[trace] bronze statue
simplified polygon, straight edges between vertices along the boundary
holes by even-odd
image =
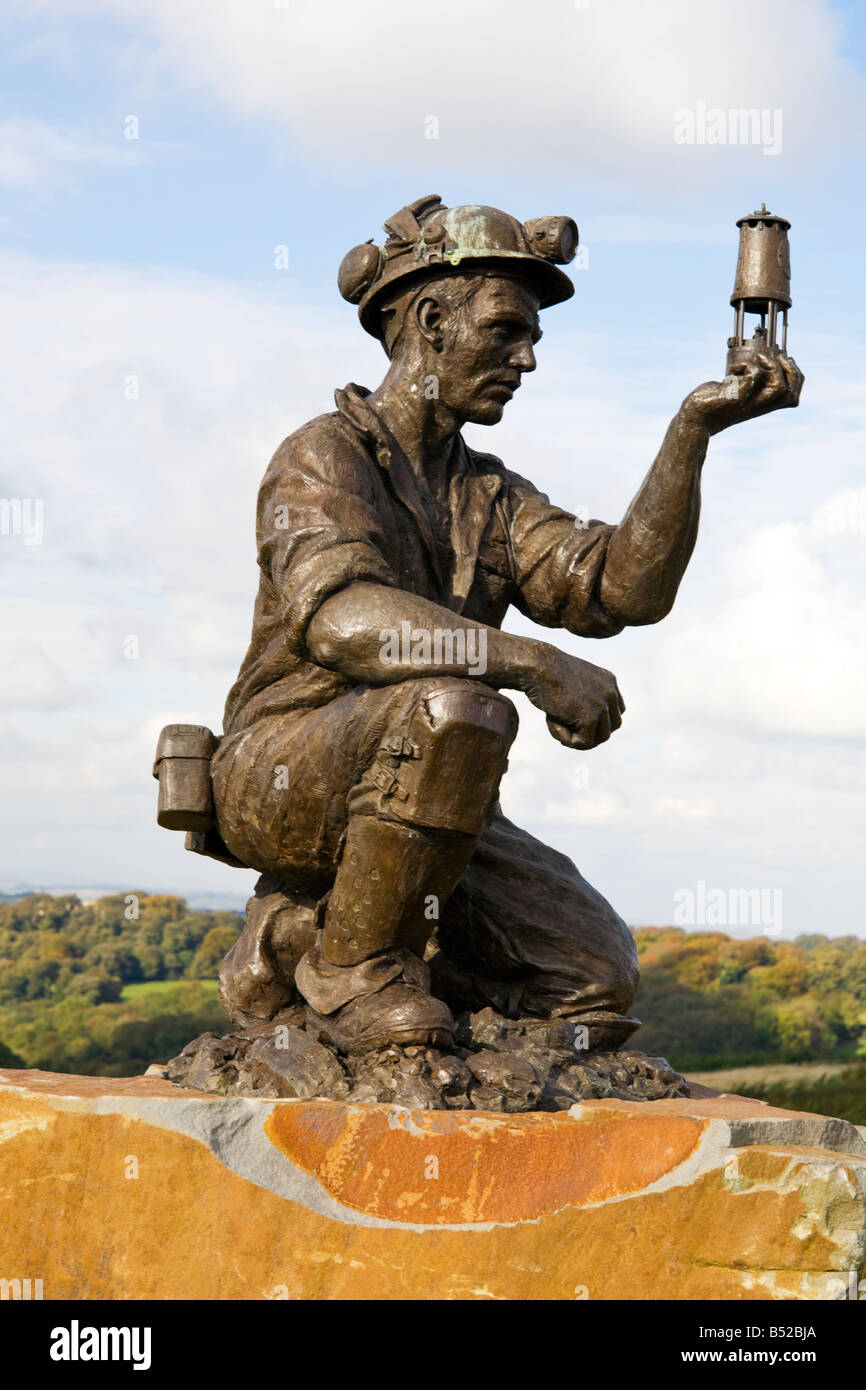
[[[639,977],[634,942],[623,920],[567,859],[504,819],[497,799],[518,717],[505,691],[520,690],[546,715],[550,734],[568,749],[592,749],[620,727],[625,706],[614,675],[547,642],[504,633],[499,628],[511,603],[541,626],[601,639],[668,614],[697,538],[702,466],[710,436],[734,423],[797,404],[803,378],[791,357],[759,340],[724,383],[708,382],[689,394],[672,420],[655,461],[619,525],[576,519],[494,456],[471,449],[459,433],[465,422],[496,425],[525,373],[535,370],[540,312],[574,294],[562,266],[574,256],[578,229],[568,217],[525,223],[487,206],[446,207],[428,195],[389,218],[384,247],[367,243],[349,252],[340,270],[339,287],[390,360],[384,379],[373,392],[351,384],[336,393],[336,410],[300,427],[275,453],[260,489],[257,526],[260,581],[250,646],[226,705],[224,732],[215,750],[209,732],[165,734],[158,769],[179,761],[179,800],[209,761],[209,781],[198,781],[199,811],[172,815],[168,790],[162,819],[190,830],[190,846],[262,872],[244,932],[223,965],[222,995],[235,1026],[256,1036],[282,1018],[342,1060],[396,1048],[442,1060],[467,1043],[454,1016],[482,1012],[489,1026],[533,1035],[533,1022],[565,1021],[590,1052],[616,1053],[639,1024],[628,1015]]]

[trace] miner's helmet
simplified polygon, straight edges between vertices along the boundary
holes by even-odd
[[[381,248],[371,241],[349,250],[340,267],[337,284],[343,297],[358,306],[361,325],[374,336],[381,337],[380,308],[399,289],[453,272],[495,271],[528,279],[537,287],[542,308],[565,301],[575,292],[572,281],[558,267],[573,260],[578,244],[578,228],[569,217],[541,217],[522,224],[509,214],[489,206],[469,205],[445,208],[438,195],[428,195],[403,208],[383,224],[389,236]]]

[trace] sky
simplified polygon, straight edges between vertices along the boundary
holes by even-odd
[[[467,428],[468,442],[496,454],[566,508],[617,522],[653,460],[669,420],[692,388],[723,376],[739,218],[762,203],[791,220],[792,290],[789,348],[807,376],[800,408],[739,425],[710,441],[699,542],[672,614],[661,624],[599,642],[555,634],[561,647],[615,671],[628,706],[622,729],[597,751],[571,753],[549,738],[542,715],[517,696],[522,725],[502,794],[504,813],[569,855],[631,924],[717,925],[734,935],[863,934],[866,702],[866,326],[863,315],[866,116],[866,6],[808,0],[551,0],[540,12],[509,0],[440,0],[434,9],[345,0],[7,0],[0,8],[0,497],[22,504],[0,528],[0,779],[0,890],[26,885],[182,892],[243,902],[256,876],[183,852],[182,836],[157,829],[151,764],[158,731],[167,722],[205,723],[215,730],[248,641],[256,584],[255,491],[273,450],[349,381],[377,385],[385,360],[335,286],[340,258],[405,203],[435,191],[448,204],[486,202],[526,219],[550,213],[574,216],[582,236],[573,299],[544,313],[537,368],[495,429]],[[753,141],[704,140],[712,111],[759,110]],[[740,889],[778,907],[740,923],[730,904]],[[728,919],[701,920],[701,904],[716,889],[728,903]],[[510,630],[551,638],[514,613]]]

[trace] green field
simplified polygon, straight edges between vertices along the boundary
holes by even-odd
[[[0,904],[0,1065],[31,1067],[48,1071],[120,1076],[141,1074],[153,1062],[167,1061],[201,1032],[225,1032],[228,1023],[219,1002],[216,975],[222,958],[235,941],[243,921],[237,912],[195,912],[180,898],[145,893],[109,896],[84,904],[72,895],[56,897],[40,893]]]
[[[125,985],[119,997],[123,1001],[135,1000],[148,995],[169,993],[185,987],[186,981],[165,980],[141,982]],[[210,980],[206,979],[196,982],[204,991],[214,993],[218,991],[219,983],[217,979]]]
[[[818,1113],[845,1119],[858,1126],[866,1126],[866,1063],[860,1061],[854,1065],[820,1064],[769,1065],[737,1068],[724,1071],[688,1072],[688,1078],[720,1091],[750,1096],[784,1109]]]
[[[243,925],[240,913],[195,911],[180,897],[146,894],[111,895],[85,904],[71,894],[57,897],[42,893],[0,903],[0,1066],[117,1076],[142,1074],[151,1062],[166,1062],[200,1033],[229,1031],[218,995],[217,972]],[[633,1045],[651,1055],[665,1055],[676,1069],[717,1089],[753,1094],[778,1105],[836,1115],[866,1126],[866,942],[855,936],[808,935],[789,940],[735,938],[716,931],[691,932],[663,927],[635,929],[641,972],[640,987],[631,1012],[643,1021]]]

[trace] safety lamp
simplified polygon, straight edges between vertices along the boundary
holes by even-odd
[[[742,217],[736,224],[740,230],[739,250],[734,287],[730,301],[735,313],[734,334],[728,340],[727,375],[747,364],[757,352],[771,353],[786,352],[788,311],[791,306],[790,287],[790,256],[788,239],[789,221],[768,211],[763,203],[761,210]],[[746,338],[745,314],[760,315],[760,321],[751,338]]]

